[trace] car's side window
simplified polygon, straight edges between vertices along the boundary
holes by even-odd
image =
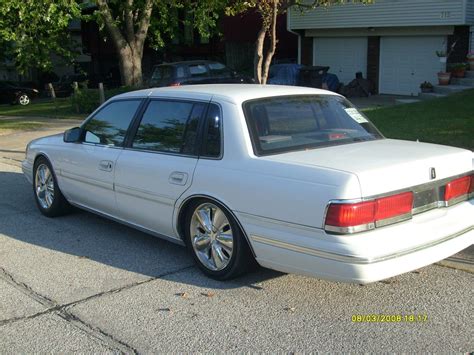
[[[132,144],[133,148],[153,151],[175,153],[189,155],[196,155],[196,150],[197,136],[199,121],[202,116],[206,106],[204,103],[187,102],[181,101],[153,100],[149,104],[143,116]]]
[[[217,158],[221,156],[221,136],[222,118],[221,111],[219,106],[215,104],[210,104],[207,115],[204,130],[203,140],[201,152],[201,156],[206,157]]]
[[[133,118],[142,100],[124,100],[110,103],[98,112],[94,117],[87,121],[83,128],[85,133],[84,138],[84,142],[89,143],[93,143],[119,147],[123,146],[126,133]]]

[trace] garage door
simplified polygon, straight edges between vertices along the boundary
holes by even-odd
[[[380,78],[379,89],[380,93],[390,94],[411,95],[417,95],[420,91],[419,87],[422,82],[428,81],[436,85],[437,81],[437,73],[441,67],[439,60],[435,53],[438,50],[446,48],[446,36],[417,36],[415,37],[382,37],[380,49]]]
[[[313,62],[314,65],[329,66],[331,73],[336,74],[341,82],[347,84],[355,78],[355,72],[362,72],[365,79],[366,78],[367,62],[367,37],[347,37],[343,38],[314,38],[313,51],[314,49]]]

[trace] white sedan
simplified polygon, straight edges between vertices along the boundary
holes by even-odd
[[[23,168],[26,178],[31,182],[39,210],[48,217],[55,217],[70,211],[70,205],[87,210],[188,247],[202,271],[213,278],[223,280],[242,274],[257,263],[271,269],[339,281],[369,283],[416,269],[444,259],[474,243],[474,192],[473,155],[471,151],[445,146],[388,139],[384,138],[368,119],[341,96],[326,91],[300,87],[245,85],[197,85],[136,91],[113,97],[90,115],[81,126],[57,135],[34,140],[28,146]]]

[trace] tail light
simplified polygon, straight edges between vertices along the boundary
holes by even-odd
[[[343,233],[353,233],[372,229],[376,227],[400,221],[411,218],[411,214],[413,203],[413,192],[407,192],[386,197],[355,203],[330,204],[327,211],[325,225],[325,229],[328,231]]]
[[[454,180],[445,185],[444,200],[449,203],[451,201],[460,197],[463,197],[471,192],[473,188],[474,175],[470,175],[472,176],[467,176],[460,178]]]
[[[168,85],[170,86],[179,86],[182,84],[179,82],[173,82]]]

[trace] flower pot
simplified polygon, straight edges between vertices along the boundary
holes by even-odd
[[[465,68],[461,69],[453,69],[452,72],[452,76],[458,78],[464,78],[465,76],[465,70],[466,72]]]
[[[440,63],[446,63],[447,61],[447,57],[439,57]]]
[[[433,88],[431,87],[429,88],[421,88],[421,92],[424,93],[431,93],[433,92]]]
[[[439,72],[438,75],[439,85],[449,85],[450,80],[451,76],[451,73],[447,72]]]
[[[474,56],[468,56],[467,58],[470,66],[470,70],[473,71],[474,71]]]

